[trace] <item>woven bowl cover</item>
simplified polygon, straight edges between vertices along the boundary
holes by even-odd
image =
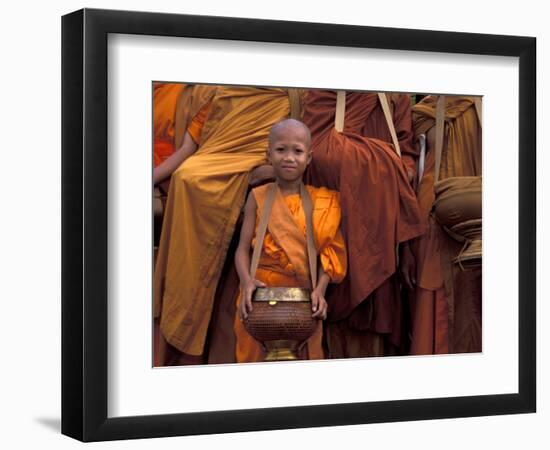
[[[253,301],[253,310],[249,313],[248,318],[244,322],[245,327],[251,336],[261,342],[273,340],[288,340],[305,341],[313,334],[317,326],[317,320],[312,317],[311,302],[298,302],[280,301],[273,305],[268,302],[262,301]]]

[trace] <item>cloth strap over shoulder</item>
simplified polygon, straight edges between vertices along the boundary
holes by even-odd
[[[346,91],[337,91],[336,108],[335,118],[335,122],[334,126],[337,132],[342,132],[344,128],[344,124],[346,105]]]
[[[395,128],[388,101],[387,97],[385,93],[378,93],[379,100],[381,104],[384,115],[388,126],[394,147],[397,154],[401,157],[401,152],[399,142],[397,137]]]
[[[317,255],[315,247],[313,233],[312,214],[313,210],[311,198],[303,183],[300,184],[300,194],[306,219],[306,235],[308,259],[312,288],[315,289],[317,282]],[[250,272],[251,277],[255,279],[255,274],[258,267],[261,252],[272,208],[278,189],[278,185],[274,182],[269,188],[262,210],[257,232],[256,240],[251,261]]]

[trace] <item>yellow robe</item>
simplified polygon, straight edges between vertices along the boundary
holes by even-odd
[[[172,175],[155,269],[154,280],[154,315],[159,318],[161,331],[166,340],[180,351],[190,355],[199,355],[203,353],[208,326],[211,316],[216,288],[236,222],[244,203],[250,170],[259,165],[266,163],[267,140],[269,131],[273,124],[289,116],[290,109],[288,93],[286,89],[211,87],[214,91],[208,115],[203,127],[197,152],[187,159]]]
[[[299,194],[283,197],[278,190],[272,209],[255,278],[265,283],[270,287],[310,287],[310,275],[307,255],[305,215]],[[347,258],[345,246],[340,227],[341,213],[338,192],[306,185],[312,199],[314,239],[320,262],[333,283],[339,283],[345,275],[347,267]],[[250,362],[263,361],[266,355],[261,344],[249,335],[237,314],[234,326],[236,337],[236,362]],[[307,343],[306,354],[299,356],[309,359],[320,359],[324,357],[322,347],[322,323],[320,319],[317,330]],[[256,231],[259,224],[266,195],[272,183],[257,188],[252,191],[258,206],[256,214]],[[252,250],[255,244],[255,237],[252,242]],[[238,297],[237,304],[241,301]]]

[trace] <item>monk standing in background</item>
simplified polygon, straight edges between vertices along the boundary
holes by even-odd
[[[197,115],[188,130],[195,147],[180,165],[172,172],[170,187],[154,276],[154,316],[160,319],[160,331],[171,352],[163,361],[157,361],[158,365],[200,363],[204,362],[205,342],[213,308],[215,292],[237,220],[243,206],[251,171],[265,164],[269,129],[273,124],[289,116],[290,110],[289,90],[284,89],[202,86],[210,94],[200,96],[193,108]]]
[[[403,352],[402,317],[401,299],[395,273],[397,268],[396,245],[423,234],[425,226],[421,219],[415,194],[410,184],[416,169],[409,96],[394,94],[387,97],[402,157],[396,154],[386,119],[382,110],[379,95],[374,93],[347,92],[345,98],[345,111],[342,131],[336,131],[337,92],[333,91],[309,90],[304,100],[303,120],[312,132],[313,160],[305,174],[305,182],[316,186],[325,186],[340,192],[342,215],[342,229],[348,251],[348,272],[343,282],[326,292],[329,306],[326,328],[326,341],[330,358],[381,356]]]
[[[428,232],[423,236],[414,240],[402,250],[401,268],[410,291],[412,319],[412,333],[411,354],[481,352],[481,267],[465,269],[451,260],[462,251],[463,244],[450,237],[435,220],[432,208],[435,199],[434,186],[436,161],[435,154],[435,124],[437,96],[429,96],[413,107],[413,119],[416,136],[426,135],[427,149],[423,175],[418,184],[417,194],[422,215],[428,222]],[[452,177],[480,176],[482,167],[481,130],[473,97],[445,96],[444,109],[444,135],[439,176],[439,181]]]

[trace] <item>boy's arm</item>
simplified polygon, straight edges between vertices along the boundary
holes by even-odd
[[[330,278],[328,274],[324,271],[323,265],[319,265],[318,276],[318,280],[316,289],[325,296],[324,295],[328,286],[330,282]]]
[[[324,270],[322,264],[319,264],[318,277],[317,286],[313,291],[311,295],[312,301],[312,309],[313,313],[312,317],[318,318],[322,320],[326,319],[328,307],[327,303],[325,299],[325,295],[326,289],[330,281],[330,277]]]
[[[252,278],[250,274],[250,248],[255,227],[257,205],[253,194],[250,193],[244,208],[244,217],[238,247],[235,254],[235,265],[239,277],[241,289],[241,301],[239,311],[241,319],[246,319],[249,312],[253,310],[251,301],[254,290],[258,287],[265,287],[265,284]]]

